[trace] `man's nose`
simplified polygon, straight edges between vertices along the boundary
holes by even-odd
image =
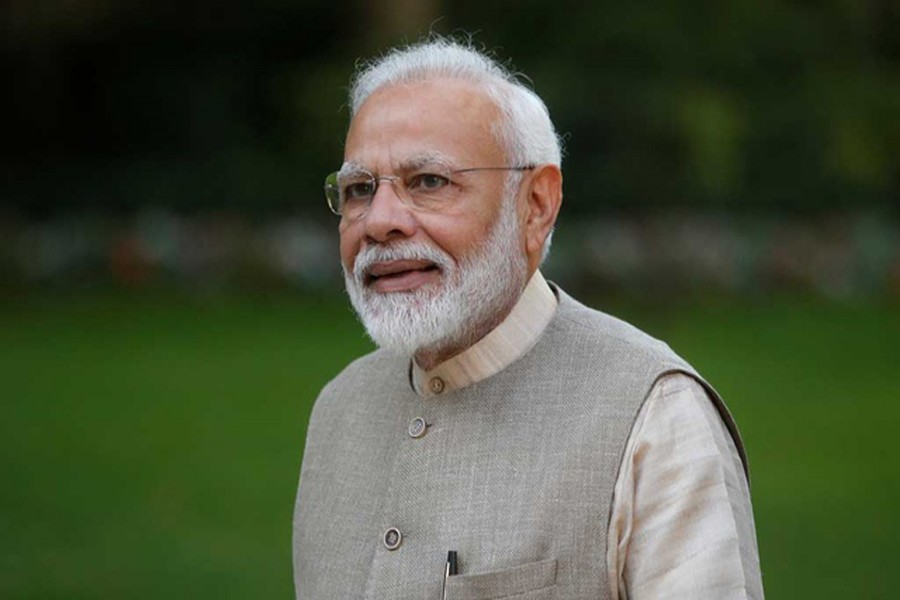
[[[416,221],[411,209],[400,196],[400,192],[392,180],[381,178],[364,217],[365,233],[367,237],[377,242],[381,243],[404,237],[410,237],[416,232]]]

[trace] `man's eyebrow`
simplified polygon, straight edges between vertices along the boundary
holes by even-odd
[[[362,165],[351,161],[348,161],[343,163],[338,173],[338,177],[344,178],[364,174],[368,175],[369,171]]]
[[[442,169],[450,169],[454,163],[446,154],[436,151],[430,151],[415,155],[400,162],[394,171],[401,173],[415,171],[427,167],[438,167]],[[343,164],[338,172],[340,177],[350,177],[361,174],[369,175],[371,171],[361,164],[353,161],[348,161]]]
[[[443,168],[449,168],[454,162],[446,155],[437,151],[430,151],[412,157],[401,162],[398,167],[398,171],[414,171],[426,167],[432,167],[437,166]]]

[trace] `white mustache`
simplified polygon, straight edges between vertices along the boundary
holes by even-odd
[[[451,256],[443,251],[430,245],[420,242],[405,242],[401,244],[383,245],[368,245],[356,256],[353,272],[354,278],[358,284],[363,285],[371,268],[375,263],[399,260],[420,260],[432,262],[445,273],[453,269],[455,264]]]

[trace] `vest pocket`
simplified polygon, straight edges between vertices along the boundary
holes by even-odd
[[[508,598],[512,600],[545,600],[550,598],[552,589],[556,582],[557,562],[555,558],[481,574],[452,576],[448,579],[447,590],[447,600],[498,600]]]

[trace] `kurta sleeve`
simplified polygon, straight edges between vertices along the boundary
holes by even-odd
[[[702,386],[685,374],[669,374],[657,382],[639,413],[629,439],[615,487],[608,536],[607,566],[612,599],[676,598],[756,599],[764,597],[749,489],[740,458],[730,435]]]

